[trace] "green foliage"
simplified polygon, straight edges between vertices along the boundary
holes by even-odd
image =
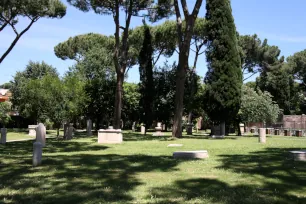
[[[278,105],[272,99],[272,95],[268,92],[261,92],[260,90],[257,92],[253,89],[249,87],[244,85],[243,87],[242,85],[242,98],[241,107],[239,113],[240,119],[241,117],[242,122],[260,122],[273,123],[277,121],[277,119],[281,113],[282,112]]]
[[[238,39],[240,51],[242,66],[242,71],[244,76],[244,80],[248,79],[252,76],[257,73],[268,72],[280,68],[280,66],[283,61],[283,57],[280,58],[280,49],[276,46],[269,46],[267,39],[262,42],[255,33],[254,35],[246,35],[238,36]]]
[[[6,82],[8,83],[5,83],[1,85],[0,84],[0,88],[7,89],[11,89],[12,85],[10,82]]]
[[[0,122],[3,126],[4,128],[5,124],[10,123],[8,122],[12,119],[11,118],[9,114],[11,110],[11,103],[6,101],[7,102],[0,102]]]
[[[44,103],[46,102],[42,100],[46,97],[46,101],[48,97],[44,95],[44,89],[40,89],[41,87],[47,89],[49,85],[44,83],[43,78],[48,75],[51,78],[58,78],[58,74],[55,68],[43,62],[42,63],[30,61],[25,70],[21,72],[17,72],[12,82],[11,93],[12,91],[12,97],[11,102],[12,100],[13,105],[19,112],[23,116],[31,118],[35,122],[38,120],[45,118],[45,110],[50,107],[44,107]]]
[[[130,83],[125,82],[123,85],[123,90],[124,88],[123,95],[123,102],[122,119],[124,122],[124,126],[127,127],[131,127],[133,122],[138,120],[139,118],[139,108],[140,110],[139,104],[140,106],[139,102],[141,97],[138,84]]]
[[[288,66],[290,70],[294,75],[295,79],[296,79],[303,83],[304,86],[306,83],[306,50],[303,50],[303,51],[295,53],[294,55],[287,58]]]
[[[232,118],[235,117],[238,112],[240,106],[242,79],[241,66],[236,35],[236,30],[229,0],[207,0],[206,8],[207,10],[206,18],[207,22],[207,34],[208,44],[206,54],[208,65],[208,71],[205,78],[206,88],[204,108],[206,112],[213,121],[228,121]]]
[[[153,73],[152,56],[153,52],[152,43],[152,38],[149,27],[146,26],[144,32],[144,39],[142,48],[139,54],[139,63],[140,83],[140,87],[139,89],[141,97],[139,102],[140,104],[140,122],[142,122],[147,125],[146,126],[147,130],[150,127],[153,121],[153,106],[154,94]]]
[[[0,5],[0,33],[6,26],[11,27],[16,36],[12,43],[0,58],[0,64],[14,47],[23,34],[27,32],[36,21],[43,17],[50,18],[62,18],[66,13],[66,6],[59,0],[1,0]],[[20,32],[18,30],[16,26],[20,17],[24,17],[29,19],[30,23]]]

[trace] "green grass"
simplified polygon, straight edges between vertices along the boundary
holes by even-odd
[[[28,130],[26,129],[18,129],[18,131],[16,130],[8,129],[7,136],[7,141],[20,140],[31,140],[35,139],[35,136],[29,136],[28,134]],[[55,137],[56,135],[56,131],[52,130],[48,130],[47,133],[47,137]]]
[[[97,145],[97,136],[89,137],[79,134],[71,141],[48,139],[47,144],[43,151],[43,166],[32,168],[32,141],[14,142],[0,146],[0,203],[125,203],[222,203],[226,204],[239,203],[306,203],[306,163],[292,161],[287,151],[305,148],[306,138],[275,136],[269,136],[266,144],[258,144],[258,137],[228,137],[222,140],[212,139],[200,134],[173,141],[169,136],[160,137],[144,136],[131,133],[124,133],[124,143],[111,145]],[[208,150],[210,158],[203,160],[177,160],[172,158],[173,151],[180,150],[203,150]],[[183,147],[167,148],[169,143],[182,143]]]

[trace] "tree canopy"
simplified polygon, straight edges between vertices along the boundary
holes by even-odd
[[[59,0],[2,0],[0,3],[0,32],[7,27],[11,27],[15,34],[15,38],[9,47],[2,55],[0,59],[0,64],[10,52],[16,44],[23,34],[27,32],[35,22],[41,18],[62,18],[66,13],[66,6]],[[30,21],[26,28],[20,31],[17,30],[16,26],[19,17],[25,17]]]

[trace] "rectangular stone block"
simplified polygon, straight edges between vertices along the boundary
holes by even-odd
[[[123,138],[122,134],[121,129],[100,129],[98,132],[98,143],[111,144],[121,143],[123,142]]]
[[[36,129],[37,125],[28,125],[29,133],[30,136],[36,136]]]

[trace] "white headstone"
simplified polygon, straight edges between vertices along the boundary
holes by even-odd
[[[29,135],[32,136],[36,136],[36,129],[37,125],[29,125],[28,127],[29,131]]]
[[[145,134],[145,126],[143,124],[141,127],[141,134]]]
[[[98,132],[98,143],[107,143],[105,144],[114,143],[121,143],[123,142],[123,138],[122,134],[121,129],[100,129]]]
[[[74,133],[74,129],[73,124],[69,124],[69,127],[67,129],[67,133],[66,138],[67,140],[71,140],[73,137]]]
[[[259,142],[262,143],[266,143],[266,129],[264,128],[259,128]]]
[[[46,141],[46,130],[45,126],[41,123],[39,123],[36,129],[36,142],[40,142],[44,148]]]
[[[42,160],[42,147],[43,147],[42,143],[35,141],[37,142],[33,143],[33,166],[36,167],[34,166],[39,166],[41,164]]]
[[[5,128],[1,128],[1,144],[6,144],[6,143],[7,129]]]

